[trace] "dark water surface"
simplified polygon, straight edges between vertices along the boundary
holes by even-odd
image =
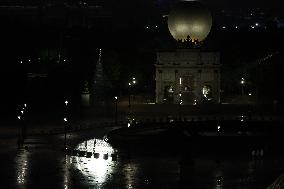
[[[175,188],[210,189],[224,188],[229,189],[264,189],[275,180],[278,176],[284,172],[284,162],[282,158],[278,157],[270,157],[265,158],[265,153],[262,158],[253,158],[249,155],[235,156],[227,156],[215,154],[193,157],[187,153],[171,154],[147,153],[147,148],[143,149],[138,153],[133,153],[123,150],[114,149],[112,146],[101,139],[90,139],[77,145],[75,149],[82,151],[92,152],[92,156],[89,158],[84,154],[71,155],[66,155],[62,152],[51,148],[32,148],[15,151],[9,150],[0,152],[1,168],[1,188],[21,188],[25,189],[36,188],[61,188],[65,189],[74,188],[98,188],[115,189],[162,188],[160,189]]]

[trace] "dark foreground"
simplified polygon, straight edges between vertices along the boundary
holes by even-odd
[[[157,146],[140,145],[135,148],[114,148],[102,139],[107,130],[96,129],[86,134],[79,134],[87,140],[83,140],[74,133],[68,136],[68,145],[73,146],[76,151],[72,150],[66,156],[59,146],[62,145],[63,138],[61,135],[55,136],[50,140],[53,144],[47,143],[30,144],[28,149],[1,149],[0,155],[1,169],[1,188],[62,188],[66,189],[73,188],[133,189],[140,188],[159,188],[163,189],[172,188],[182,188],[205,189],[213,188],[240,189],[265,189],[280,175],[284,172],[284,165],[283,156],[270,152],[263,148],[256,148],[251,151],[239,154],[236,148],[234,153],[226,153],[225,143],[220,151],[217,147],[205,153],[201,148],[200,153],[192,153],[191,148],[184,144],[177,144],[174,139],[170,139],[169,145],[165,148],[160,148]],[[277,150],[282,151],[281,147]],[[226,143],[226,139],[222,142]]]

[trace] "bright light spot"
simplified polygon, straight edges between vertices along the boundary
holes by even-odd
[[[68,105],[68,101],[66,99],[65,103],[66,107]]]
[[[148,25],[147,27],[146,25],[146,29],[149,29]]]
[[[24,107],[27,107],[27,104],[24,104]]]
[[[133,77],[132,79],[134,80],[137,79]]]
[[[253,94],[251,93],[247,94],[250,96]]]
[[[238,29],[238,26],[235,26],[235,29]]]
[[[226,26],[223,26],[222,29],[226,29]]]
[[[30,58],[28,61],[31,62]]]
[[[66,122],[67,122],[67,118],[62,119]]]
[[[24,151],[20,151],[16,159],[16,171],[17,177],[16,175],[17,183],[19,186],[24,186],[25,182],[26,184],[26,179],[28,171],[29,166],[28,165],[28,153]],[[23,187],[19,187],[21,188]]]
[[[254,27],[256,26],[251,26],[252,29],[256,28]]]
[[[117,96],[114,97],[117,101],[118,97]]]
[[[259,23],[255,23],[255,26],[259,26]]]
[[[128,85],[131,86],[131,83],[129,81]]]
[[[88,140],[87,146],[85,146],[85,142],[81,143],[77,146],[77,150],[80,150],[90,152],[94,152],[99,154],[99,158],[94,158],[80,157],[74,156],[76,157],[70,157],[72,161],[77,163],[73,164],[77,169],[81,171],[82,175],[91,183],[96,185],[97,187],[94,188],[101,188],[100,186],[105,183],[105,181],[111,177],[115,167],[116,163],[115,161],[112,161],[112,158],[103,159],[105,157],[115,153],[114,149],[106,142],[104,140],[98,139]]]
[[[155,27],[156,28],[158,28],[157,24]]]
[[[182,78],[180,76],[179,80],[179,84],[182,85]]]
[[[133,84],[136,84],[136,81],[134,79]]]
[[[209,101],[212,100],[212,90],[211,86],[207,85],[205,85],[204,87],[203,85],[202,91],[203,97],[207,100]]]
[[[219,124],[217,127],[217,131],[219,132],[221,128],[221,126]]]
[[[21,116],[16,117],[20,120],[21,118]]]
[[[243,119],[239,120],[242,122],[245,120]]]
[[[23,62],[21,59],[20,63],[22,64]]]
[[[24,112],[24,111],[22,110],[21,112],[23,116]]]
[[[62,60],[65,62],[66,62],[66,59]]]
[[[127,127],[130,127],[132,125],[129,123],[127,123]]]

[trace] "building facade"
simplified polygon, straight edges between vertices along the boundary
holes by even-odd
[[[182,104],[183,105],[195,105],[199,103],[220,103],[220,54],[217,52],[203,52],[199,49],[177,49],[176,51],[164,52],[157,52],[156,75],[156,103]]]

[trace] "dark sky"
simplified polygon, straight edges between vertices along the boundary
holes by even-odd
[[[280,9],[284,8],[280,5],[282,4],[281,1],[277,0],[255,0],[202,0],[202,1],[207,3],[210,4],[215,7],[215,6],[218,7],[218,6],[226,8],[257,8],[255,7],[266,8]]]
[[[210,5],[210,6],[218,8],[218,7],[223,8],[228,8],[232,9],[237,8],[257,8],[255,7],[264,8],[271,8],[281,10],[282,8],[281,4],[282,4],[280,0],[199,0],[206,3]],[[177,1],[179,0],[155,0],[156,2],[165,3],[170,2]]]

